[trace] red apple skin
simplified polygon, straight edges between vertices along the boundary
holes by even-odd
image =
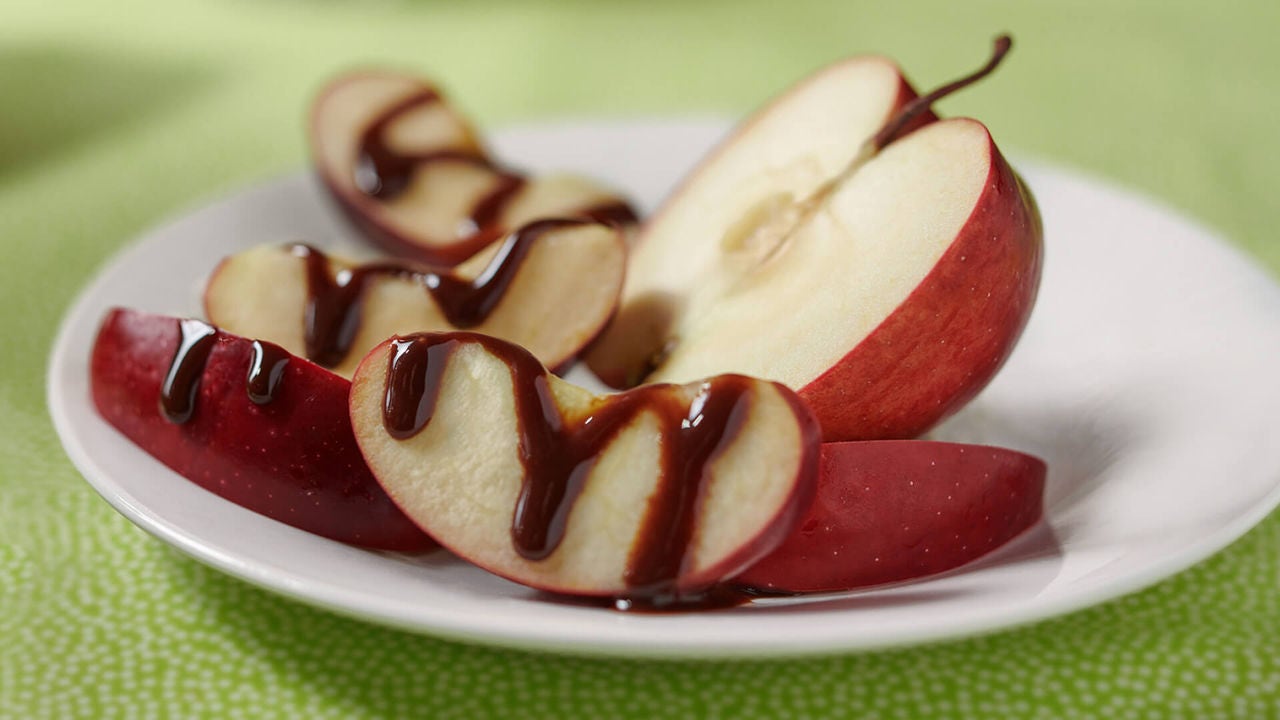
[[[912,293],[871,333],[821,375],[797,391],[822,423],[824,442],[915,438],[968,403],[992,378],[1010,355],[1031,313],[1038,290],[1043,261],[1043,230],[1034,199],[991,141],[989,147],[991,162],[986,188],[956,239]]]
[[[252,403],[246,391],[246,378],[252,355],[252,341],[220,331],[201,380],[194,415],[184,424],[174,424],[160,410],[160,388],[180,340],[180,319],[116,308],[105,317],[91,353],[90,376],[92,399],[103,418],[145,451],[196,484],[246,508],[317,535],[363,547],[410,552],[430,549],[436,544],[396,508],[372,476],[357,448],[346,409],[350,382],[301,358],[290,357],[275,399],[262,406]]]
[[[768,593],[803,593],[845,591],[920,578],[953,569],[987,554],[1035,525],[1041,519],[1046,470],[1043,460],[1022,453],[996,447],[925,441],[899,440],[823,444],[817,497],[797,529],[778,548],[734,579],[732,583]]]

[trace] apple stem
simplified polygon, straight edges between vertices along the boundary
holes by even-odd
[[[922,113],[929,109],[934,102],[982,79],[994,71],[1011,48],[1013,39],[1007,34],[1002,34],[996,38],[992,55],[986,64],[978,71],[942,86],[925,95],[918,97],[907,104],[873,137],[872,144],[877,152],[897,139],[905,128]]]

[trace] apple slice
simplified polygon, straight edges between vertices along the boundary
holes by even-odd
[[[1035,457],[1003,448],[928,441],[885,441],[826,443],[821,448],[821,472],[816,499],[796,530],[778,548],[735,579],[733,583],[771,593],[842,591],[924,577],[962,566],[994,550],[1036,524],[1041,518],[1046,465]]]
[[[90,375],[92,398],[102,417],[146,452],[198,485],[244,507],[293,526],[335,540],[366,547],[402,551],[420,551],[435,544],[393,504],[370,473],[354,441],[347,410],[349,382],[305,360],[291,356],[272,345],[229,335],[205,323],[115,308],[105,318],[91,352]]]
[[[355,436],[370,468],[395,502],[426,531],[459,556],[504,577],[539,589],[572,595],[621,597],[660,604],[694,595],[755,562],[787,535],[812,498],[817,472],[818,428],[795,394],[778,384],[739,376],[723,376],[688,385],[654,385],[611,396],[598,396],[547,373],[532,355],[512,344],[473,333],[414,334],[382,343],[363,360],[353,379],[350,409]]]
[[[359,266],[303,245],[260,247],[226,258],[212,274],[205,291],[205,313],[215,325],[240,335],[269,339],[348,378],[369,348],[395,334],[467,328],[522,344],[552,368],[563,367],[600,331],[615,309],[625,271],[627,248],[619,230],[610,226],[583,220],[543,220],[524,226],[497,245],[449,272],[400,262],[382,261]]]
[[[636,215],[627,202],[595,181],[569,174],[530,178],[495,163],[483,149],[474,131],[434,87],[414,77],[386,72],[362,72],[339,77],[323,88],[312,109],[309,140],[319,176],[339,206],[369,239],[392,253],[447,266],[461,262],[513,229],[533,220],[549,217],[583,217],[627,227],[636,222]]]
[[[623,387],[638,382],[678,382],[730,371],[775,380],[796,389],[822,423],[824,441],[915,437],[962,406],[989,381],[1012,349],[1032,309],[1042,266],[1042,230],[1033,200],[980,123],[967,119],[936,120],[919,127],[932,101],[989,73],[1009,46],[1003,37],[991,62],[979,72],[903,106],[893,70],[877,59],[850,62],[814,77],[761,111],[714,152],[663,206],[635,241],[619,313],[585,358],[604,382]],[[814,130],[832,109],[863,108],[841,120],[836,132]]]

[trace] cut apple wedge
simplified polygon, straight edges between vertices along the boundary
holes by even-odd
[[[587,178],[563,174],[529,178],[494,162],[482,147],[475,132],[434,87],[410,76],[387,72],[362,72],[339,77],[323,88],[311,111],[310,143],[317,172],[339,206],[367,237],[392,253],[446,266],[462,262],[512,229],[534,220],[549,217],[583,217],[624,227],[636,223],[636,215],[627,202],[611,190]]]
[[[969,119],[933,120],[929,103],[989,73],[1009,46],[1003,39],[987,68],[912,102],[895,68],[879,59],[852,60],[816,75],[759,112],[717,149],[663,205],[635,241],[619,313],[586,356],[589,366],[607,383],[620,387],[642,382],[679,382],[727,371],[768,378],[795,388],[820,419],[825,441],[915,437],[962,406],[988,382],[1012,350],[1034,303],[1042,262],[1042,231],[1032,197],[1001,155],[984,125]]]
[[[818,427],[796,396],[780,384],[725,375],[689,385],[654,385],[611,396],[598,396],[547,373],[532,355],[512,344],[473,333],[414,334],[380,344],[362,362],[353,379],[350,407],[355,436],[371,469],[393,500],[420,526],[457,555],[508,579],[543,590],[570,595],[672,600],[695,594],[751,565],[790,533],[812,499],[817,472]]]
[[[360,266],[304,245],[260,247],[229,257],[211,275],[204,296],[206,314],[213,324],[240,335],[267,339],[348,377],[367,351],[394,334],[467,328],[522,344],[552,369],[564,366],[601,330],[615,309],[625,273],[627,247],[619,231],[611,226],[583,220],[543,220],[524,226],[497,245],[450,271],[393,261],[380,261]]]
[[[902,440],[823,444],[817,497],[797,529],[779,547],[734,580],[735,584],[771,593],[797,593],[842,591],[925,577],[956,568],[987,554],[1035,525],[1041,518],[1046,466],[1039,458],[1001,448],[940,442]]]
[[[317,535],[364,547],[417,552],[435,544],[392,503],[367,468],[355,443],[347,411],[349,381],[271,345],[219,332],[206,323],[115,308],[106,316],[93,347],[89,373],[93,399],[100,416],[145,451],[192,482],[246,508]]]

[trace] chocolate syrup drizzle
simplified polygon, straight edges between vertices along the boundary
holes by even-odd
[[[407,188],[417,167],[434,162],[459,162],[499,171],[488,159],[478,152],[452,149],[410,154],[403,154],[392,149],[386,142],[386,129],[404,114],[439,103],[443,100],[435,90],[426,89],[402,100],[377,117],[364,131],[359,141],[355,175],[356,187],[367,195],[384,201],[394,198]]]
[[[388,433],[403,440],[421,431],[432,419],[448,359],[464,344],[473,342],[504,361],[511,370],[519,432],[519,454],[525,473],[512,521],[512,541],[520,556],[536,561],[549,557],[563,540],[570,514],[601,452],[638,413],[649,411],[660,421],[661,475],[645,514],[624,575],[628,591],[624,600],[627,609],[645,607],[653,609],[694,604],[721,607],[746,600],[739,597],[729,603],[722,588],[694,597],[682,597],[676,583],[686,565],[709,468],[740,433],[751,408],[753,380],[730,374],[707,381],[687,406],[669,386],[645,386],[613,396],[587,416],[569,422],[562,416],[551,392],[547,373],[535,357],[519,346],[475,333],[422,334],[393,339],[388,367],[383,417]]]
[[[402,100],[374,119],[361,135],[358,145],[355,179],[356,187],[368,196],[384,201],[393,199],[408,187],[418,168],[435,163],[449,162],[469,164],[496,173],[497,180],[493,188],[477,200],[468,217],[457,227],[457,239],[472,238],[482,234],[489,235],[498,224],[505,209],[529,182],[523,175],[499,166],[479,151],[449,149],[405,154],[391,148],[386,141],[388,127],[405,114],[442,102],[440,95],[433,89],[425,89]],[[629,205],[619,200],[605,202],[571,215],[614,225],[624,225],[638,223],[638,217]],[[474,251],[487,244],[487,237],[482,239]]]
[[[194,415],[199,384],[206,363],[216,341],[217,331],[213,326],[195,319],[184,319],[179,322],[181,337],[162,384],[159,401],[162,413],[171,423],[184,424]]]
[[[174,424],[183,424],[189,421],[195,413],[200,382],[218,336],[218,330],[210,324],[194,319],[179,320],[180,340],[167,369],[160,391],[159,403],[163,416]],[[274,400],[282,383],[283,373],[292,355],[274,343],[255,340],[252,344],[252,354],[246,376],[246,391],[250,400],[257,405],[266,405]]]
[[[333,273],[328,257],[321,251],[304,244],[288,245],[290,252],[305,261],[308,293],[304,315],[304,333],[307,358],[327,367],[335,367],[347,356],[360,326],[363,300],[372,280],[378,277],[404,278],[421,284],[454,328],[472,328],[484,322],[504,297],[534,243],[547,232],[591,223],[583,219],[554,219],[533,222],[508,235],[486,268],[473,279],[464,279],[450,271],[394,261],[378,261]]]
[[[279,389],[283,376],[291,355],[278,345],[266,341],[254,340],[252,344],[252,356],[246,380],[246,390],[249,398],[255,405],[266,405],[273,401]]]
[[[619,200],[612,201],[605,201],[587,208],[576,213],[577,216],[615,227],[621,227],[639,223],[639,218],[634,209],[626,202]]]

